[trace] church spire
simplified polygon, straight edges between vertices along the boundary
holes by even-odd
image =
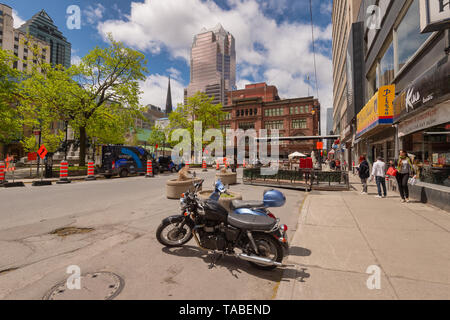
[[[166,114],[169,115],[173,110],[172,102],[171,87],[170,81],[170,77],[169,75],[169,80],[167,96],[166,103]]]

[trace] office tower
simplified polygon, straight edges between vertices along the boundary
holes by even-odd
[[[44,41],[48,43],[50,47],[50,61],[52,65],[62,65],[67,68],[71,66],[71,45],[54,24],[53,20],[50,17],[44,10],[41,10],[18,29],[24,33],[28,33],[36,39]]]
[[[192,97],[199,91],[205,93],[210,97],[214,97],[214,103],[218,103],[227,104],[227,92],[235,89],[236,81],[236,63],[235,40],[233,36],[222,27],[219,23],[214,29],[203,29],[201,33],[195,36],[191,51],[191,62],[190,83],[187,89],[185,89],[185,103],[187,97]]]

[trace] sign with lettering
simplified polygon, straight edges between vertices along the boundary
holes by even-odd
[[[394,113],[393,108],[393,103],[395,96],[395,85],[391,85],[387,86],[382,86],[379,90],[366,105],[357,116],[357,138],[364,134],[376,127],[380,125],[388,125],[393,123],[393,117]]]
[[[450,27],[450,0],[420,0],[420,25],[422,33],[427,33],[440,30],[445,29]]]
[[[450,122],[450,102],[446,102],[442,104],[434,107],[409,119],[400,122],[399,127],[398,126],[399,131],[398,136],[400,137],[435,126],[449,122]]]
[[[394,124],[408,117],[410,113],[416,112],[420,112],[419,109],[428,107],[432,105],[438,104],[448,99],[448,95],[450,94],[449,76],[450,72],[450,59],[447,57],[429,69],[416,79],[403,90],[394,101]]]

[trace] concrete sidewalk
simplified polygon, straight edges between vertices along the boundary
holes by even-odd
[[[317,299],[450,299],[450,213],[418,202],[401,203],[398,194],[391,191],[386,199],[376,199],[376,187],[372,183],[369,188],[369,195],[360,195],[360,186],[355,186],[358,191],[344,192],[313,192],[308,196],[303,205],[297,230],[291,242],[291,251],[286,263],[295,264],[295,268],[286,268],[275,299],[292,300]],[[381,289],[368,289],[367,282],[371,274],[366,273],[369,266],[379,266]]]

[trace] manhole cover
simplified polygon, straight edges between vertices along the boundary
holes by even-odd
[[[71,235],[77,234],[81,234],[88,233],[94,231],[94,229],[90,228],[83,228],[71,227],[67,227],[65,228],[61,228],[53,231],[49,234],[57,235],[61,237],[65,237]]]
[[[67,286],[65,281],[52,288],[43,298],[45,300],[109,300],[113,299],[120,294],[124,286],[124,280],[119,276],[110,272],[98,272],[94,273],[90,273],[80,276],[81,289],[74,289],[70,290]]]

